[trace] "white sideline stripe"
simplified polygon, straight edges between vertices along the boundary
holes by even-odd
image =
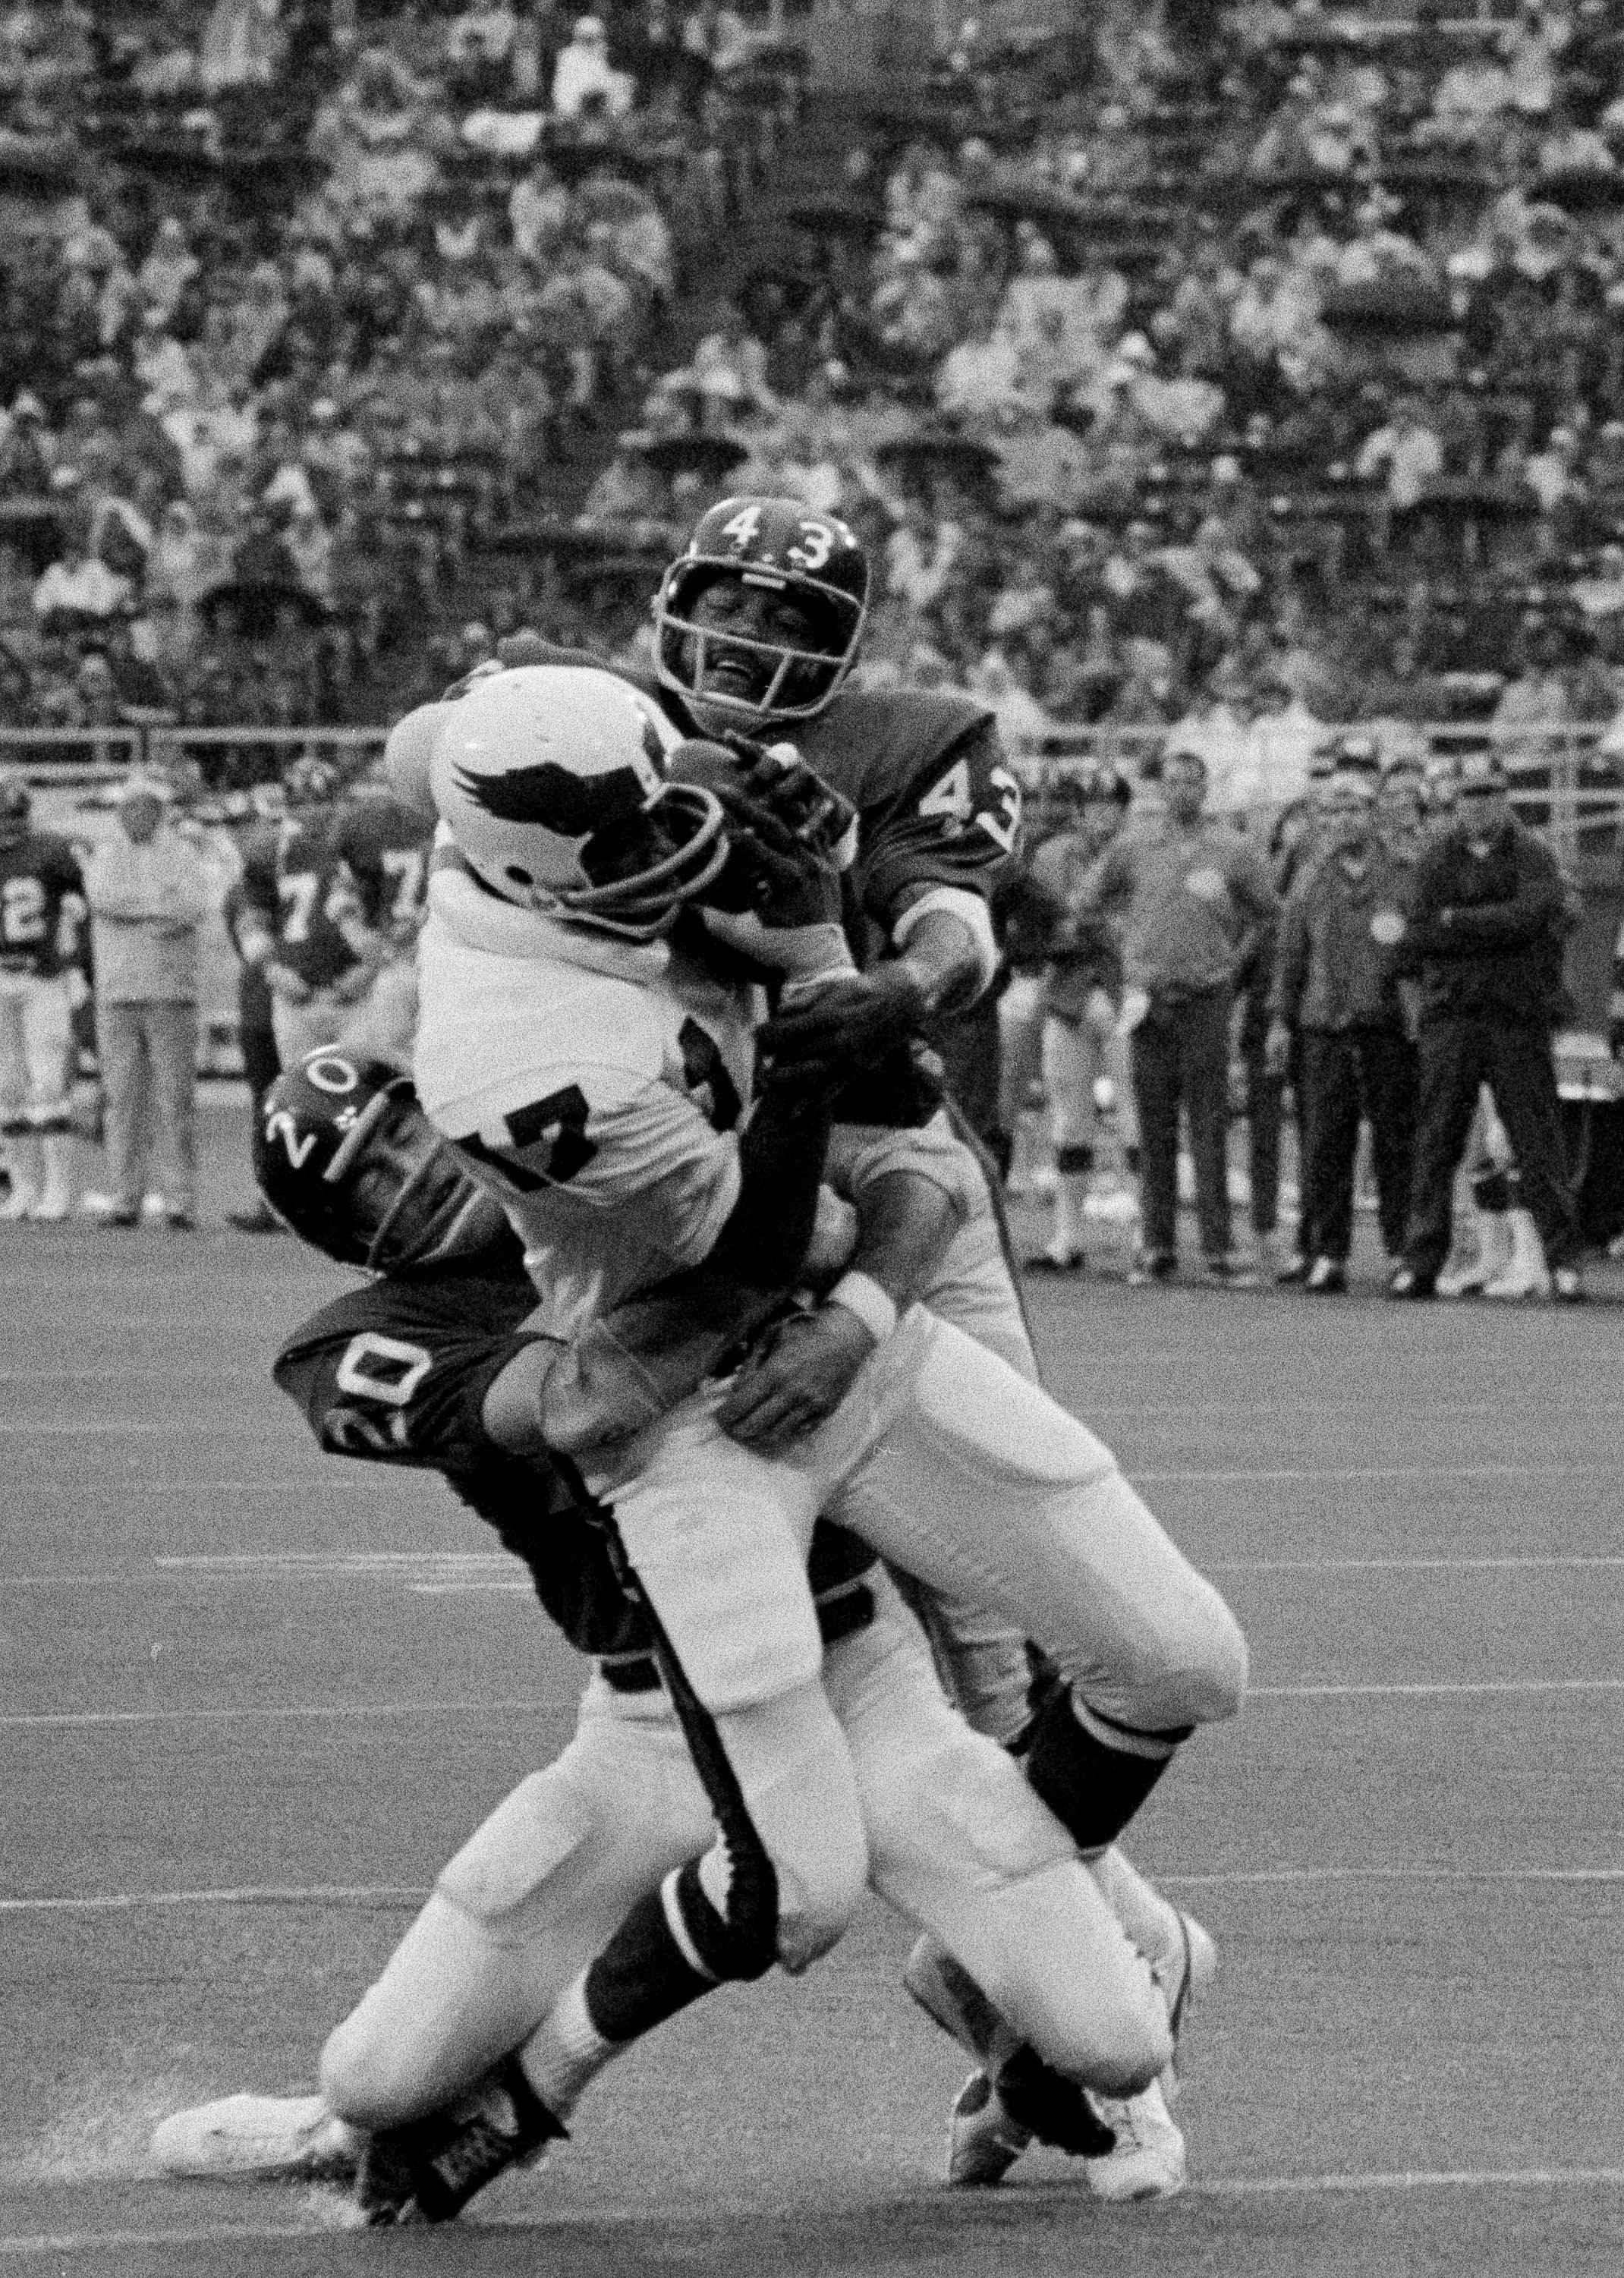
[[[319,1906],[419,1905],[430,1895],[426,1886],[250,1886],[0,1899],[0,1914],[86,1914],[234,1906]],[[1210,1889],[1304,1885],[1361,1882],[1536,1883],[1585,1885],[1624,1884],[1624,1868],[1444,1868],[1417,1865],[1162,1873],[1157,1881],[1170,1887]]]
[[[233,1706],[191,1709],[42,1712],[0,1715],[0,1730],[107,1727],[198,1723],[383,1720],[423,1716],[549,1714],[549,1703],[540,1700],[511,1700],[284,1706]],[[1252,1686],[1246,1696],[1250,1701],[1363,1697],[1480,1697],[1503,1695],[1576,1694],[1624,1691],[1624,1676],[1595,1678],[1491,1680],[1453,1683],[1360,1683]]]
[[[1378,2194],[1451,2190],[1611,2190],[1624,2188],[1624,2168],[1526,2169],[1333,2173],[1312,2175],[1214,2177],[1191,2183],[1184,2197],[1227,2199],[1344,2193]],[[304,2222],[197,2226],[192,2228],[130,2229],[0,2236],[0,2258],[18,2259],[128,2249],[176,2248],[239,2242],[268,2243],[341,2236],[314,2220]],[[560,2225],[520,2215],[492,2214],[466,2228],[464,2237],[477,2237],[482,2231],[555,2233]],[[632,2217],[609,2218],[605,2228],[609,2238],[624,2221],[629,2233]]]

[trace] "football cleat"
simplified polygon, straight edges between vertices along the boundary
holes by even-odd
[[[990,2188],[996,2186],[1033,2140],[1031,2132],[1008,2112],[1001,2096],[984,2071],[972,2074],[959,2092],[950,2114],[946,2175],[947,2183],[955,2188]]]
[[[174,2114],[157,2125],[150,2142],[150,2157],[162,2174],[189,2178],[348,2180],[356,2173],[362,2143],[358,2133],[335,2116],[319,2094],[284,2097],[241,2093]]]
[[[515,2165],[533,2163],[552,2139],[567,2137],[567,2128],[534,2092],[516,2059],[508,2060],[477,2091],[450,2109],[368,2137],[356,2175],[355,2198],[369,2228],[444,2223],[453,2220],[476,2194]]]
[[[1116,2138],[1112,2150],[1084,2161],[1089,2188],[1097,2198],[1115,2204],[1171,2197],[1183,2189],[1187,2175],[1184,2137],[1169,2114],[1159,2083],[1153,2082],[1146,2089],[1130,2098],[1114,2098],[1092,2093],[1089,2100],[1101,2121]]]

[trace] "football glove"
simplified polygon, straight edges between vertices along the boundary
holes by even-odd
[[[759,1042],[766,1067],[777,1079],[815,1085],[849,1076],[854,1069],[876,1066],[913,1037],[928,1009],[925,988],[916,973],[905,960],[887,960],[868,972],[841,975],[804,993],[798,989],[760,1030]]]
[[[705,925],[717,938],[770,969],[803,985],[856,974],[841,921],[841,889],[839,871],[820,850],[800,840],[775,813],[732,784],[719,781],[712,786],[726,814],[730,855],[700,911]]]
[[[692,741],[678,746],[672,757],[672,773],[681,780],[699,784],[721,794],[724,787],[733,787],[771,811],[800,843],[829,857],[840,870],[849,868],[857,849],[857,814],[854,806],[803,761],[792,743],[765,745],[740,734],[728,733],[713,741]]]

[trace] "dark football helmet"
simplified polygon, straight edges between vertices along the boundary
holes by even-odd
[[[337,1047],[323,1047],[279,1075],[262,1103],[252,1142],[255,1174],[265,1200],[295,1233],[338,1262],[382,1274],[412,1265],[499,1252],[517,1243],[500,1204],[474,1181],[426,1119],[409,1077],[383,1063],[354,1059]]]
[[[32,807],[31,793],[25,779],[12,769],[0,770],[0,845],[16,845],[27,831]]]
[[[701,517],[684,554],[667,570],[656,599],[655,667],[662,684],[680,694],[701,723],[713,733],[732,728],[748,731],[816,716],[830,704],[856,661],[867,610],[870,571],[862,545],[846,524],[792,499],[746,496],[724,500]],[[805,636],[781,638],[752,624],[695,620],[701,600],[720,585],[740,601],[750,593],[784,596],[804,613]]]
[[[338,769],[332,762],[309,753],[294,761],[284,776],[284,795],[289,810],[331,805],[338,795],[340,778]]]

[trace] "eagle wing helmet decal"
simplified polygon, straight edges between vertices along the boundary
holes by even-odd
[[[455,776],[459,794],[498,822],[536,824],[571,839],[581,839],[643,807],[650,789],[632,768],[585,779],[555,761],[548,761],[484,776],[459,768]]]

